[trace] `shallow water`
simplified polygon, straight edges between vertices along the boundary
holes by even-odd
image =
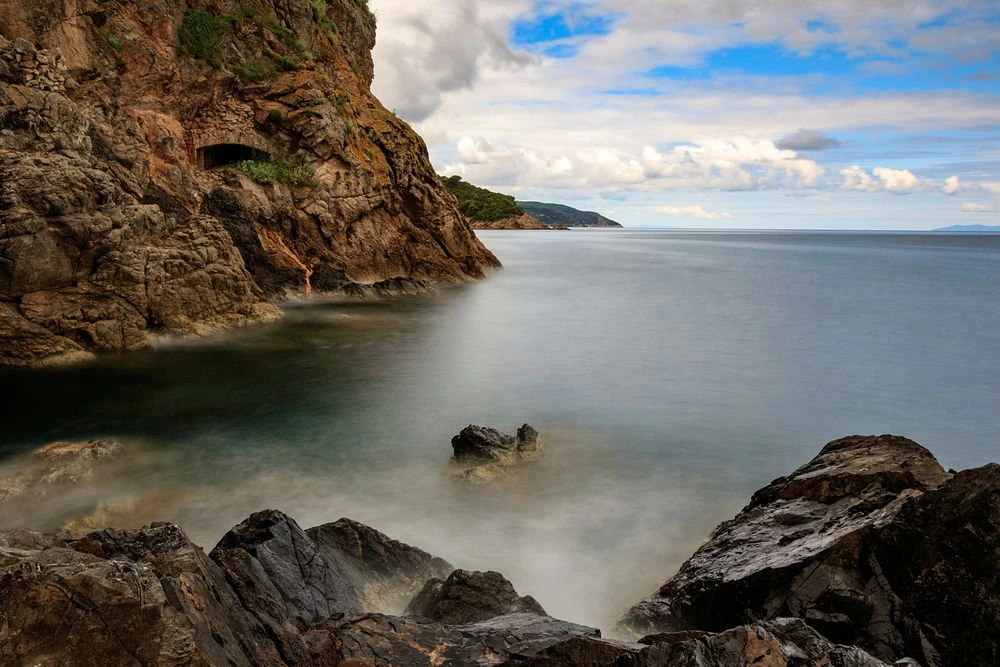
[[[10,458],[52,440],[113,436],[130,444],[130,462],[113,482],[7,518],[11,524],[50,529],[99,498],[153,498],[160,518],[177,521],[206,548],[251,511],[274,506],[308,526],[349,516],[468,568],[499,569],[555,616],[607,627],[620,610],[662,583],[718,522],[734,514],[755,489],[806,461],[831,439],[854,433],[902,433],[931,448],[946,467],[965,468],[1000,458],[1000,236],[647,231],[481,232],[507,268],[480,283],[402,299],[291,306],[284,322],[195,343],[176,343],[67,370],[0,374],[0,458]],[[512,430],[524,421],[536,426],[547,440],[546,455],[503,484],[470,487],[447,476],[450,437],[470,422]]]

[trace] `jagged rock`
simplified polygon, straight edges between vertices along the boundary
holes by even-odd
[[[510,582],[498,572],[476,572],[464,570],[456,570],[448,576],[447,580],[431,579],[411,602],[406,611],[407,615],[417,616],[448,624],[460,624],[487,620],[494,617],[525,612],[541,615],[547,615],[540,604],[530,596],[520,597]]]
[[[421,550],[389,538],[375,529],[348,519],[341,519],[336,522],[310,529],[305,532],[322,554],[338,563],[342,574],[354,590],[361,607],[368,612],[402,613],[406,605],[428,580],[437,577],[446,577],[454,568],[447,562]]]
[[[218,567],[175,526],[160,523],[139,531],[101,531],[76,542],[19,531],[2,533],[0,552],[0,617],[6,620],[0,628],[0,663],[42,665],[119,665],[150,664],[239,665],[282,664],[282,658],[262,627],[251,614],[241,608]]]
[[[466,479],[489,480],[503,473],[505,469],[535,457],[540,451],[539,433],[528,424],[524,424],[517,431],[516,436],[501,432],[494,428],[469,425],[451,440],[454,453],[453,460],[459,468],[459,474]]]
[[[187,3],[107,0],[98,8],[60,0],[0,0],[0,291],[0,365],[35,365],[76,362],[95,353],[142,348],[158,334],[197,336],[280,317],[273,301],[313,290],[339,292],[381,283],[383,289],[476,279],[500,263],[478,240],[434,173],[423,140],[370,94],[375,19],[365,4],[349,0],[331,0],[320,5],[304,0],[262,0],[249,11],[238,0],[223,0],[194,8]],[[262,184],[205,156],[216,147],[234,145],[263,152],[278,161],[301,160],[312,175],[301,184]],[[217,14],[218,53],[194,55],[185,47],[184,18],[192,8]]]
[[[736,518],[719,526],[708,540],[655,595],[633,607],[621,621],[622,628],[640,633],[692,629],[720,632],[754,618],[799,617],[833,642],[858,646],[887,662],[910,656],[926,666],[968,664],[968,660],[996,659],[1000,634],[998,519],[1000,476],[997,465],[950,476],[924,447],[897,436],[855,436],[829,443],[813,461],[759,491]]]

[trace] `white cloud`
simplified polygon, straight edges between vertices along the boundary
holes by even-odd
[[[986,213],[993,212],[997,209],[993,206],[981,203],[967,202],[962,204],[961,208],[962,212],[969,213]]]
[[[926,184],[910,171],[905,169],[901,170],[881,167],[874,168],[870,174],[859,166],[855,165],[839,170],[843,179],[842,188],[848,190],[871,192],[885,191],[900,194],[906,194],[914,192]]]
[[[961,188],[961,183],[958,176],[951,176],[946,179],[945,184],[942,189],[942,192],[947,195],[953,195],[958,193]]]
[[[877,167],[871,172],[880,180],[883,188],[888,191],[899,193],[907,193],[912,192],[920,186],[920,181],[911,171]]]
[[[649,145],[634,154],[603,148],[578,149],[566,154],[506,147],[482,138],[463,137],[455,147],[460,162],[449,164],[445,173],[457,173],[476,183],[511,187],[528,186],[559,188],[622,188],[636,190],[672,189],[736,191],[753,190],[811,189],[818,187],[825,170],[814,161],[799,157],[794,151],[778,149],[772,141],[737,138],[725,140],[707,139],[700,143],[680,145],[663,152]]]
[[[673,216],[684,217],[692,217],[707,220],[715,220],[728,219],[732,217],[729,213],[721,212],[711,212],[707,211],[700,205],[684,206],[680,207],[674,206],[657,207],[655,210],[659,213]]]

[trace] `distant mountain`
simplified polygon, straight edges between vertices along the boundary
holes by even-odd
[[[963,225],[959,224],[946,227],[934,229],[934,232],[970,233],[1000,233],[1000,226],[982,225],[984,224]]]
[[[547,225],[562,225],[568,227],[585,227],[622,228],[622,225],[595,212],[578,210],[566,205],[526,201],[520,201],[516,203],[526,212]]]

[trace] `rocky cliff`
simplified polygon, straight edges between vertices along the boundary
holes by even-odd
[[[0,0],[0,364],[23,365],[75,360],[98,352],[140,348],[158,333],[197,335],[279,316],[275,300],[316,291],[420,285],[478,278],[499,262],[480,243],[432,170],[423,140],[370,94],[375,21],[364,0],[260,0],[251,4],[226,0]]]

